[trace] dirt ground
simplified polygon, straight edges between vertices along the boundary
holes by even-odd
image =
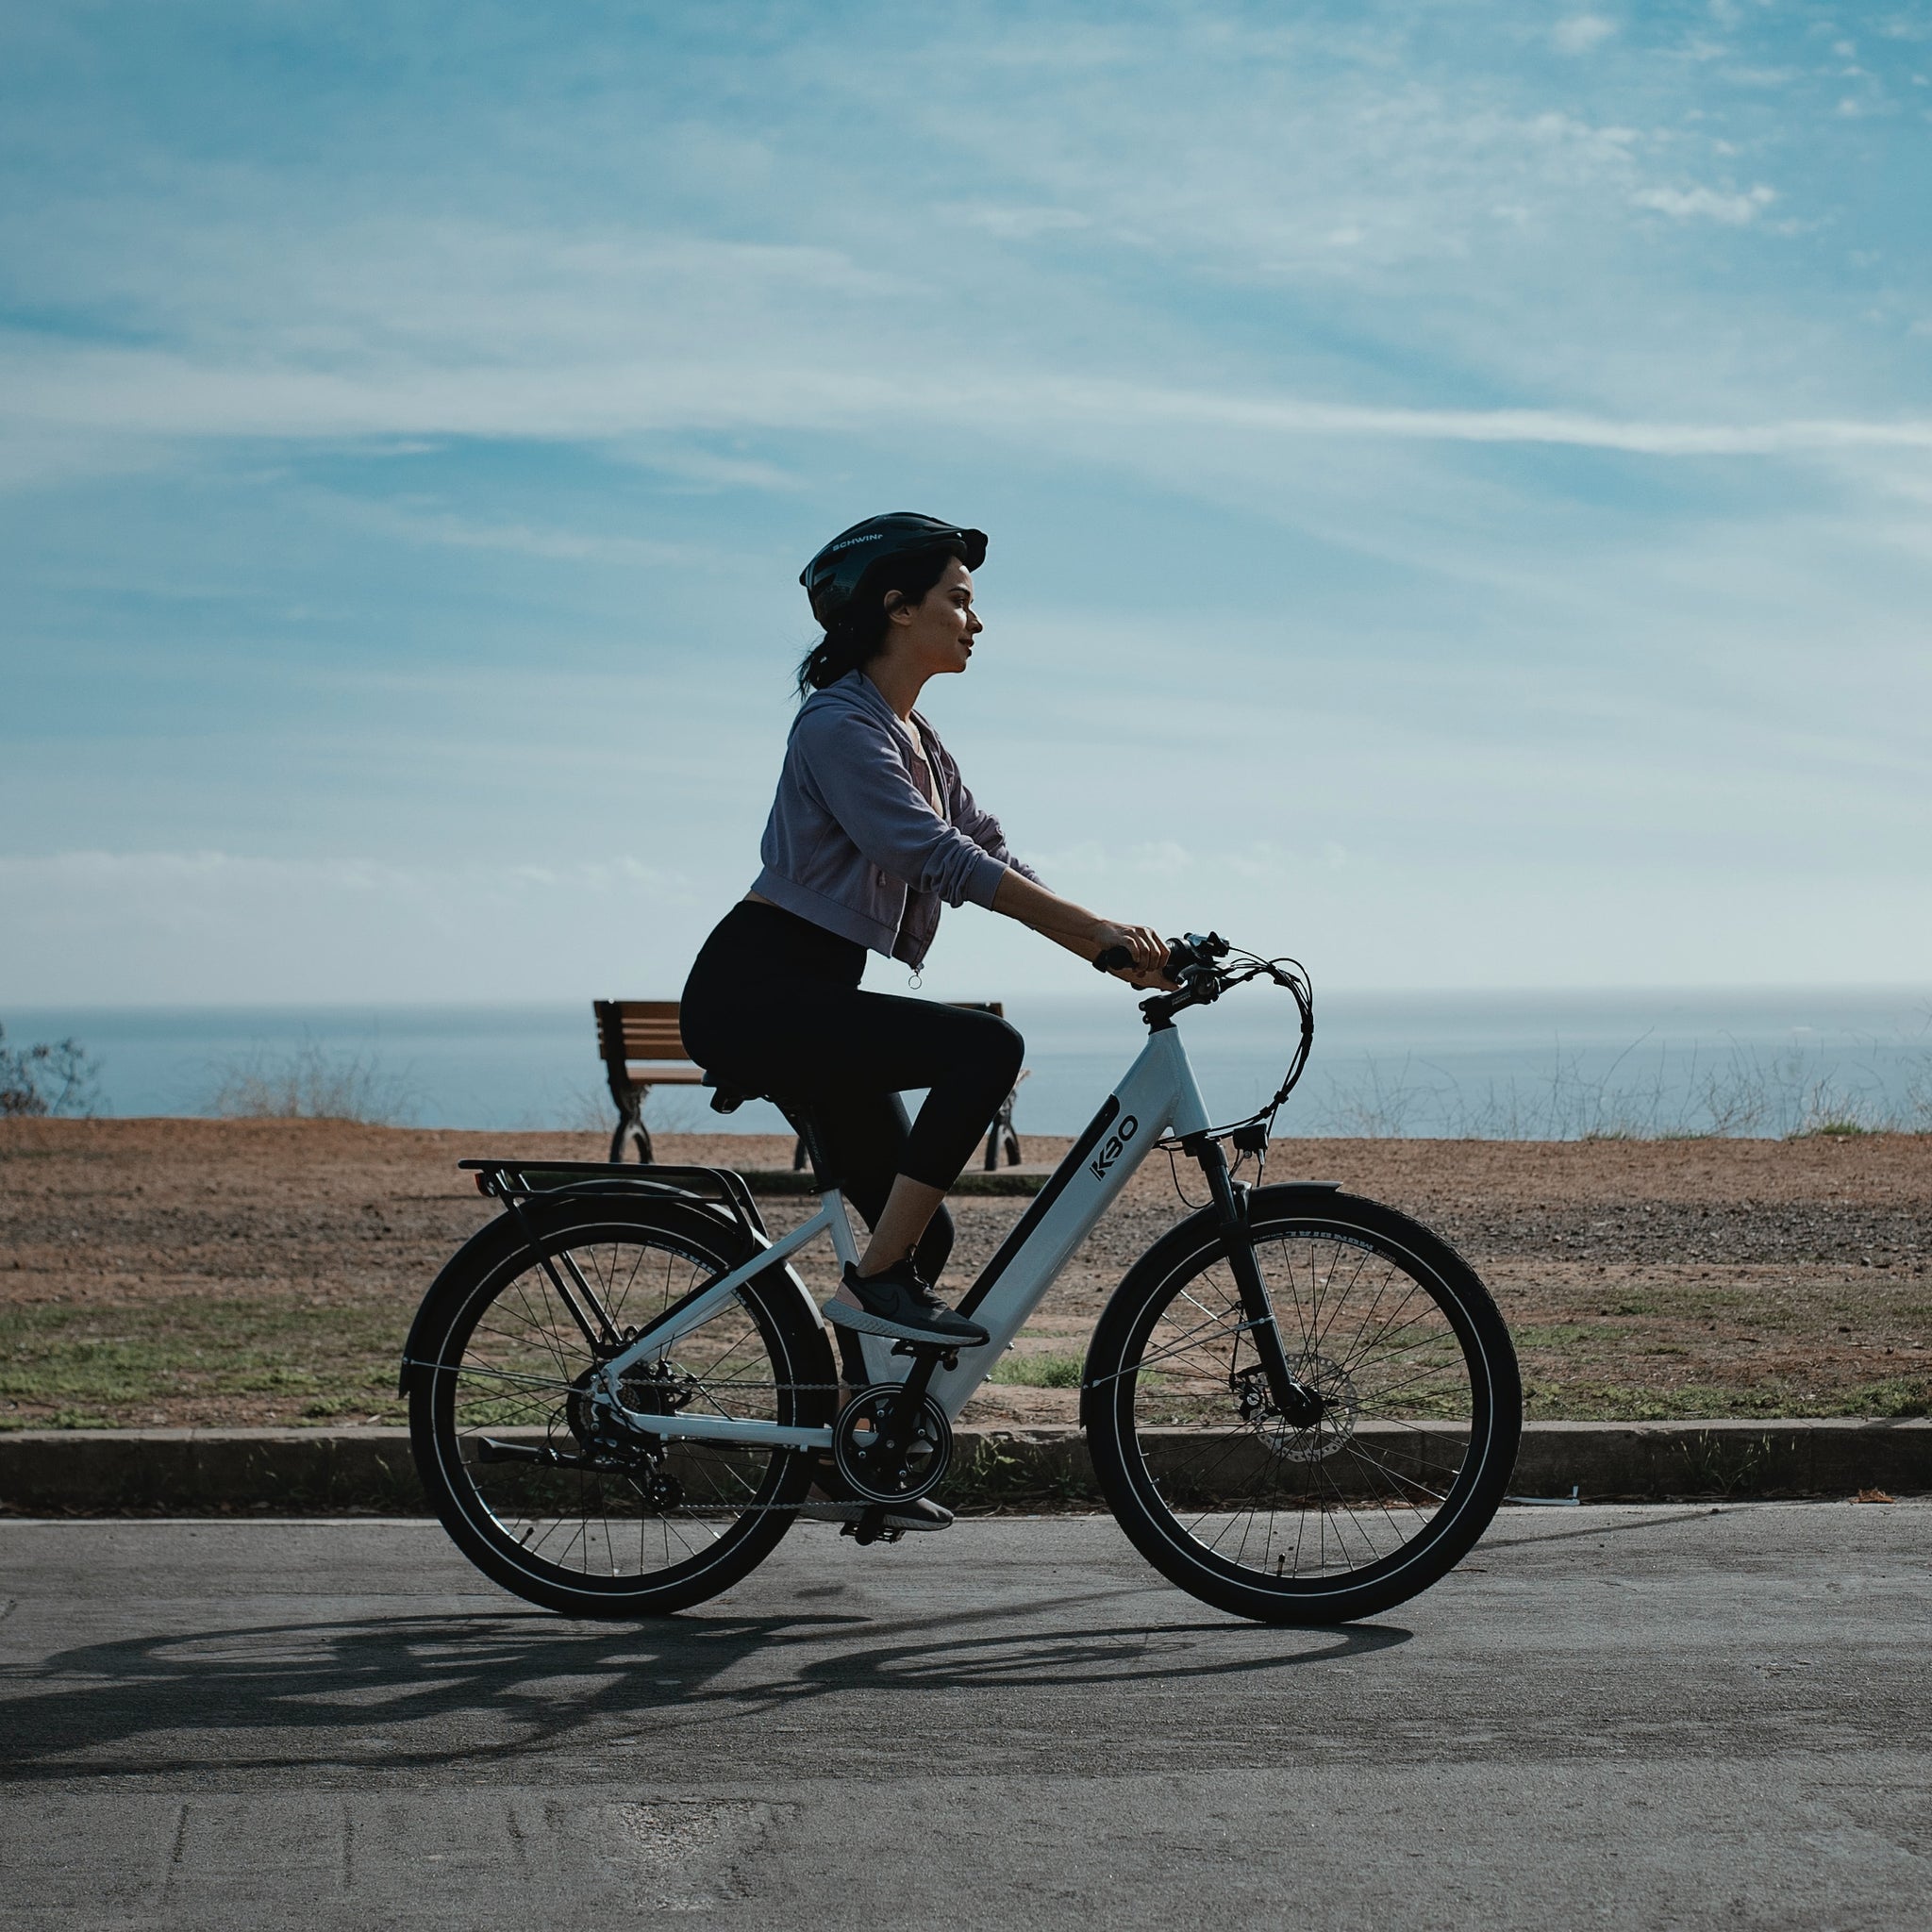
[[[598,1136],[421,1131],[315,1122],[0,1122],[0,1427],[397,1422],[394,1370],[410,1313],[443,1259],[492,1212],[455,1162],[479,1153],[601,1159]],[[1489,1283],[1516,1336],[1532,1416],[1924,1415],[1932,1404],[1932,1136],[1868,1136],[1797,1140],[1564,1142],[1293,1141],[1274,1144],[1267,1177],[1329,1179],[1417,1214],[1457,1246]],[[1127,1264],[1183,1212],[1165,1157],[1155,1154],[1055,1288],[1004,1371],[1038,1382],[1073,1381],[1092,1322]],[[946,1284],[958,1290],[1026,1205],[996,1196],[955,1202],[958,1239]],[[749,1136],[665,1136],[660,1159],[748,1167],[789,1165],[790,1142]],[[1010,1380],[987,1386],[968,1411],[976,1420],[1071,1420],[1074,1389]],[[781,1195],[762,1204],[774,1229],[792,1225],[812,1203]],[[1067,1143],[1031,1136],[1027,1158],[1051,1164]],[[829,1288],[828,1256],[806,1257],[807,1281]]]

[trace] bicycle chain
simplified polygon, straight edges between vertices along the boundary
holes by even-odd
[[[737,1514],[760,1513],[773,1511],[800,1512],[808,1499],[783,1505],[772,1503],[718,1504],[712,1507]],[[791,1392],[833,1392],[852,1389],[853,1385],[837,1382],[830,1384],[786,1384],[767,1385],[775,1391]],[[866,1504],[863,1499],[824,1498],[829,1502],[851,1501],[855,1506],[885,1507],[890,1506]],[[637,1471],[614,1466],[606,1473],[617,1476],[632,1476]],[[684,1505],[673,1510],[660,1511],[661,1516],[691,1512]],[[815,1449],[803,1452],[817,1457],[829,1457],[829,1451]]]

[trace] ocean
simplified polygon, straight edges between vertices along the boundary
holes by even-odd
[[[1318,995],[1316,1042],[1309,1071],[1277,1121],[1276,1133],[1545,1138],[1712,1131],[1778,1136],[1827,1124],[1932,1126],[1932,987]],[[75,1037],[98,1067],[96,1111],[118,1116],[203,1114],[243,1109],[263,1087],[347,1095],[359,1111],[401,1124],[499,1130],[599,1126],[612,1120],[587,1002],[495,1007],[0,1008],[8,1046]],[[1015,1116],[1022,1132],[1076,1133],[1118,1077],[1144,1036],[1131,995],[1010,1000],[1007,1015],[1026,1036],[1028,1070]],[[1253,1111],[1277,1086],[1295,1037],[1293,1003],[1274,989],[1251,988],[1182,1022],[1204,1093],[1219,1120]],[[645,1118],[665,1129],[783,1132],[782,1119],[762,1104],[721,1119],[696,1090],[663,1089],[652,1096]]]

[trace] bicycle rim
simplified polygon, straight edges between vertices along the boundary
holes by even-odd
[[[726,1270],[730,1260],[704,1241],[661,1228],[601,1222],[557,1232],[510,1257],[460,1303],[447,1327],[427,1394],[436,1470],[458,1520],[444,1519],[469,1553],[511,1588],[548,1603],[660,1594],[750,1566],[784,1530],[809,1474],[798,1452],[686,1441],[663,1442],[613,1430],[589,1399],[585,1384],[611,1348],[593,1344],[570,1311],[552,1274],[586,1282],[624,1340]],[[625,1377],[624,1398],[632,1409],[787,1423],[801,1419],[796,1341],[754,1282],[678,1343],[667,1358]],[[526,1459],[532,1450],[564,1459],[565,1467]]]
[[[1137,1539],[1157,1563],[1190,1589],[1252,1615],[1357,1615],[1424,1588],[1455,1562],[1491,1519],[1512,1463],[1520,1416],[1513,1356],[1500,1319],[1474,1277],[1386,1229],[1336,1214],[1257,1220],[1254,1243],[1291,1372],[1324,1397],[1323,1415],[1300,1428],[1274,1413],[1232,1275],[1217,1240],[1181,1260],[1145,1291],[1110,1370],[1110,1429]]]

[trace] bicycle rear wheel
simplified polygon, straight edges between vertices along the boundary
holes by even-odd
[[[1198,1598],[1241,1615],[1282,1624],[1331,1624],[1374,1614],[1429,1586],[1462,1557],[1493,1518],[1513,1467],[1521,1428],[1521,1381],[1506,1327],[1476,1275],[1447,1244],[1396,1210],[1324,1189],[1283,1187],[1257,1190],[1248,1199],[1253,1241],[1291,1372],[1323,1397],[1323,1414],[1300,1428],[1274,1413],[1214,1217],[1195,1215],[1137,1262],[1105,1311],[1088,1356],[1082,1413],[1100,1483],[1124,1530],[1154,1565]]]
[[[453,1541],[490,1577],[530,1601],[572,1615],[619,1617],[673,1611],[708,1598],[746,1574],[782,1538],[812,1478],[811,1453],[613,1433],[586,1393],[591,1371],[668,1308],[750,1257],[746,1239],[714,1215],[673,1202],[588,1196],[525,1208],[529,1242],[508,1219],[489,1226],[454,1258],[430,1292],[413,1341],[410,1439],[424,1485]],[[817,1426],[831,1420],[835,1376],[822,1327],[780,1269],[751,1281],[664,1360],[626,1376],[623,1398],[629,1408]],[[586,1285],[615,1331],[593,1343],[559,1292],[557,1280]]]

